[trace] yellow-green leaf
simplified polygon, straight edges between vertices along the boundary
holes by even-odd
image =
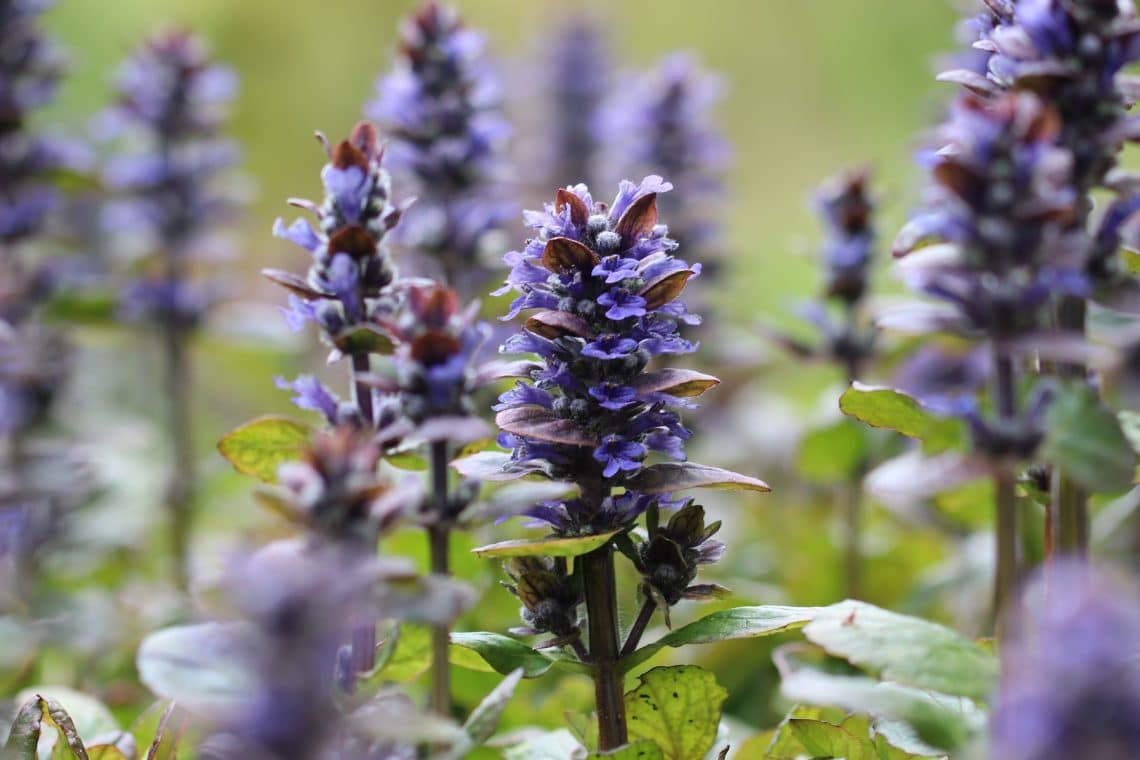
[[[263,416],[237,427],[218,442],[218,450],[239,472],[255,477],[267,483],[276,483],[278,467],[285,462],[296,460],[308,443],[312,433],[312,427],[288,418],[277,416]]]
[[[473,549],[475,554],[483,558],[493,558],[531,556],[573,557],[588,553],[603,546],[621,531],[617,530],[601,534],[575,537],[509,540]]]
[[[648,740],[654,742],[667,760],[702,760],[715,740],[721,715],[721,707],[727,696],[727,691],[717,683],[713,674],[695,666],[656,667],[641,676],[639,686],[625,695],[628,731],[631,741]]]

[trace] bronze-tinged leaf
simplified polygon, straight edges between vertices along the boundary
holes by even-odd
[[[357,225],[353,225],[344,228],[337,232],[329,239],[328,250],[330,254],[345,253],[358,260],[364,259],[375,255],[377,250],[377,242],[364,228]]]
[[[642,395],[657,393],[665,393],[678,397],[697,397],[719,384],[720,380],[714,376],[692,370],[670,368],[639,375],[631,385]]]
[[[411,342],[411,354],[414,359],[426,365],[436,365],[442,363],[459,352],[461,347],[460,341],[454,336],[446,332],[433,330],[420,335]]]
[[[333,339],[334,346],[345,355],[350,356],[365,353],[388,355],[394,351],[394,345],[391,337],[376,325],[362,324],[347,329],[336,335]]]
[[[262,274],[268,279],[284,287],[297,296],[305,300],[312,300],[331,297],[331,294],[315,288],[310,285],[307,280],[293,273],[284,270],[268,268],[262,270]]]
[[[344,140],[339,143],[333,151],[332,156],[332,165],[338,169],[345,169],[352,166],[356,166],[367,172],[368,168],[368,159],[364,152],[358,147],[348,140]]]
[[[565,188],[561,188],[556,192],[555,203],[555,209],[559,214],[566,206],[570,207],[572,223],[581,226],[587,223],[589,215],[589,210],[584,201],[571,191]]]
[[[536,314],[529,318],[524,325],[527,330],[542,337],[552,340],[567,335],[590,339],[594,334],[588,323],[581,317],[569,312],[554,310],[548,310]]]
[[[658,212],[656,202],[657,193],[650,193],[638,199],[627,208],[619,220],[614,230],[622,239],[623,246],[627,247],[641,238],[650,234],[658,221]]]
[[[372,123],[365,121],[361,121],[356,124],[350,136],[350,142],[362,152],[366,157],[369,156],[377,155],[379,148],[379,134],[377,128]]]
[[[676,540],[690,547],[697,545],[704,533],[705,525],[704,521],[705,515],[703,506],[691,503],[671,517],[665,530]]]
[[[412,287],[408,289],[408,301],[410,310],[423,325],[437,329],[446,326],[452,317],[459,310],[460,302],[458,294],[449,288],[436,284],[426,287]]]
[[[645,285],[638,294],[646,300],[646,309],[650,310],[658,308],[678,297],[684,289],[688,281],[697,273],[693,269],[684,269],[661,275]]]
[[[976,198],[982,187],[982,181],[972,169],[959,162],[952,160],[944,160],[935,166],[932,173],[936,181],[959,197],[968,202]]]
[[[701,601],[725,598],[731,594],[731,590],[719,584],[714,583],[690,585],[682,595],[684,599],[697,601]]]
[[[755,491],[766,492],[771,490],[767,484],[759,479],[708,465],[685,462],[657,464],[642,470],[626,484],[628,489],[652,495],[696,488],[706,488]]]
[[[592,269],[600,260],[599,256],[584,244],[566,237],[557,237],[548,241],[544,249],[541,259],[541,264],[550,271],[562,275],[571,274],[576,271],[587,271]]]
[[[525,406],[503,410],[496,415],[495,422],[503,430],[510,433],[547,442],[573,446],[597,446],[597,440],[572,421],[557,417],[553,412],[538,406]]]

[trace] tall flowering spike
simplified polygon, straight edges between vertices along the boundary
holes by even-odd
[[[281,270],[264,270],[265,275],[291,292],[286,317],[290,327],[299,331],[309,321],[316,323],[324,340],[336,349],[335,355],[364,353],[379,336],[373,327],[375,319],[392,311],[396,304],[386,291],[395,275],[383,238],[399,221],[402,211],[391,202],[390,179],[382,164],[384,152],[375,127],[365,121],[357,125],[349,138],[333,146],[326,144],[329,160],[320,173],[326,195],[320,204],[295,199],[292,203],[315,214],[317,225],[300,218],[287,227],[280,218],[275,223],[274,234],[290,241],[309,252],[313,260],[305,279]]]
[[[679,335],[678,325],[699,323],[678,298],[689,280],[700,272],[700,265],[691,266],[671,253],[677,245],[658,222],[657,197],[672,186],[653,175],[638,185],[623,181],[613,204],[596,203],[585,185],[561,189],[543,212],[527,212],[527,224],[537,232],[522,251],[509,252],[504,259],[513,268],[502,291],[518,291],[508,319],[525,310],[534,310],[521,331],[507,340],[501,351],[538,354],[541,366],[498,399],[496,422],[503,431],[500,440],[518,462],[549,461],[556,478],[604,483],[607,489],[625,484],[639,472],[651,452],[684,460],[683,443],[690,435],[673,408],[691,406],[686,397],[698,395],[719,381],[707,375],[673,370],[645,371],[653,357],[691,352],[695,347]],[[599,532],[630,525],[652,500],[631,491],[608,498],[600,508],[577,501],[536,509],[535,516],[551,522],[560,533],[575,534]]]
[[[123,294],[123,314],[130,320],[155,320],[187,329],[196,325],[219,294],[220,284],[205,282],[191,274],[195,260],[217,256],[218,227],[233,219],[238,201],[222,184],[240,156],[234,143],[221,137],[236,90],[236,77],[230,69],[213,63],[203,40],[185,31],[169,31],[149,37],[122,65],[117,76],[117,101],[103,117],[107,134],[121,139],[124,149],[105,166],[104,179],[121,198],[106,211],[105,222],[111,232],[144,255],[143,278],[130,283]]]
[[[668,177],[674,186],[674,192],[661,198],[661,212],[670,222],[670,234],[689,255],[706,258],[717,253],[721,244],[717,222],[728,155],[728,145],[717,126],[713,111],[723,95],[723,86],[719,77],[703,69],[691,54],[675,53],[663,59],[655,69],[616,88],[602,115],[601,126],[605,144],[612,150],[604,165],[621,167],[623,176],[636,176],[653,173]]]
[[[1005,760],[1056,760],[1084,756],[1105,760],[1124,760],[1135,757],[1140,737],[1136,716],[1140,714],[1140,661],[1137,657],[1140,638],[1140,598],[1135,581],[1125,582],[1104,573],[1067,563],[1050,569],[1041,608],[1020,622],[1017,636],[1002,645],[1002,675],[991,718],[991,756]]]
[[[377,82],[378,96],[366,109],[368,116],[380,122],[391,140],[389,165],[416,200],[397,233],[400,243],[436,258],[448,283],[469,295],[487,272],[480,256],[490,234],[502,228],[514,211],[502,196],[503,148],[510,129],[500,113],[501,91],[485,59],[483,35],[464,27],[454,9],[428,0],[403,25],[398,56],[393,70]]]
[[[600,23],[586,15],[562,20],[557,32],[542,38],[542,54],[545,66],[541,92],[532,94],[544,100],[545,106],[535,146],[535,159],[541,165],[542,191],[577,179],[590,186],[601,169],[600,162],[604,159],[601,114],[611,83],[611,54],[609,41]]]
[[[33,111],[47,104],[53,96],[62,68],[62,58],[54,43],[44,36],[37,27],[40,13],[49,5],[41,0],[8,0],[0,4],[0,245],[10,245],[36,233],[55,204],[57,195],[44,178],[64,163],[61,146],[28,130],[27,120]]]

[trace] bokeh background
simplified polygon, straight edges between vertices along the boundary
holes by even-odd
[[[841,168],[871,165],[880,197],[883,249],[917,199],[922,177],[910,161],[922,130],[935,120],[950,89],[933,81],[936,56],[954,47],[955,10],[942,0],[613,0],[609,2],[462,0],[456,3],[471,25],[486,30],[509,92],[526,76],[567,10],[593,13],[608,27],[620,69],[641,70],[675,49],[692,50],[729,88],[717,115],[733,150],[724,209],[728,273],[708,297],[718,313],[705,346],[714,357],[731,356],[725,402],[694,421],[702,452],[694,458],[760,475],[777,487],[771,496],[708,498],[707,505],[725,522],[729,553],[717,578],[736,592],[730,603],[828,604],[843,595],[842,540],[835,514],[836,489],[801,482],[790,470],[802,431],[836,415],[837,374],[789,361],[754,336],[757,320],[798,328],[791,307],[819,286],[815,252],[822,236],[808,204],[814,186]],[[39,117],[82,133],[110,96],[114,67],[147,32],[164,25],[188,26],[208,38],[219,60],[236,68],[242,82],[229,133],[243,145],[251,205],[237,233],[239,255],[227,265],[236,298],[195,346],[195,433],[204,481],[193,557],[201,604],[209,602],[210,582],[237,548],[281,533],[280,523],[253,505],[251,481],[237,475],[214,453],[213,444],[224,432],[259,413],[296,413],[272,378],[316,369],[323,363],[313,335],[289,336],[272,307],[283,299],[255,274],[263,265],[300,269],[304,257],[269,233],[276,215],[292,216],[284,199],[316,194],[323,156],[311,135],[316,128],[338,137],[358,121],[378,75],[390,67],[398,21],[414,4],[400,0],[62,0],[45,21],[69,52],[73,66],[56,103]],[[148,698],[132,680],[132,640],[187,613],[152,590],[168,576],[160,507],[164,460],[158,346],[138,331],[90,327],[75,336],[83,351],[68,405],[68,423],[84,441],[104,492],[76,534],[99,551],[78,551],[60,561],[81,584],[75,625],[82,644],[48,667],[99,692],[126,715]],[[942,564],[948,556],[972,557],[942,531],[874,507],[867,522],[866,599],[970,626],[986,603],[984,587],[961,584],[967,570]],[[772,725],[780,715],[768,645],[740,642],[668,656],[699,661],[714,670],[733,696],[726,709],[751,726]],[[457,570],[485,591],[485,601],[460,627],[502,630],[514,623],[515,603],[497,584],[499,568],[467,556],[466,547],[518,534],[522,529],[508,522],[457,546]],[[568,676],[557,682],[527,684],[507,722],[560,724],[563,711],[589,704],[590,682]],[[467,672],[458,681],[461,702],[469,706],[495,683],[494,676]],[[422,555],[420,535],[395,539],[393,551]],[[883,255],[878,279],[883,289],[893,289]],[[534,207],[545,198],[522,196],[519,202]],[[707,610],[680,609],[682,620]]]

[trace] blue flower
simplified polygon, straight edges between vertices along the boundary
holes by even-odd
[[[623,439],[620,435],[612,434],[603,438],[601,445],[594,449],[592,455],[595,460],[604,465],[603,476],[607,478],[612,478],[620,471],[631,471],[639,469],[647,451],[646,446],[640,443]]]
[[[598,359],[606,360],[623,359],[628,356],[638,348],[638,342],[630,338],[625,338],[613,333],[607,333],[584,346],[581,351],[582,355]]]
[[[628,406],[637,400],[638,394],[636,390],[627,386],[607,382],[589,389],[589,393],[599,404],[603,409],[618,410]]]
[[[623,289],[616,289],[602,294],[597,298],[597,304],[608,307],[604,315],[611,320],[618,321],[633,317],[646,315],[646,301],[643,297],[632,294]]]

